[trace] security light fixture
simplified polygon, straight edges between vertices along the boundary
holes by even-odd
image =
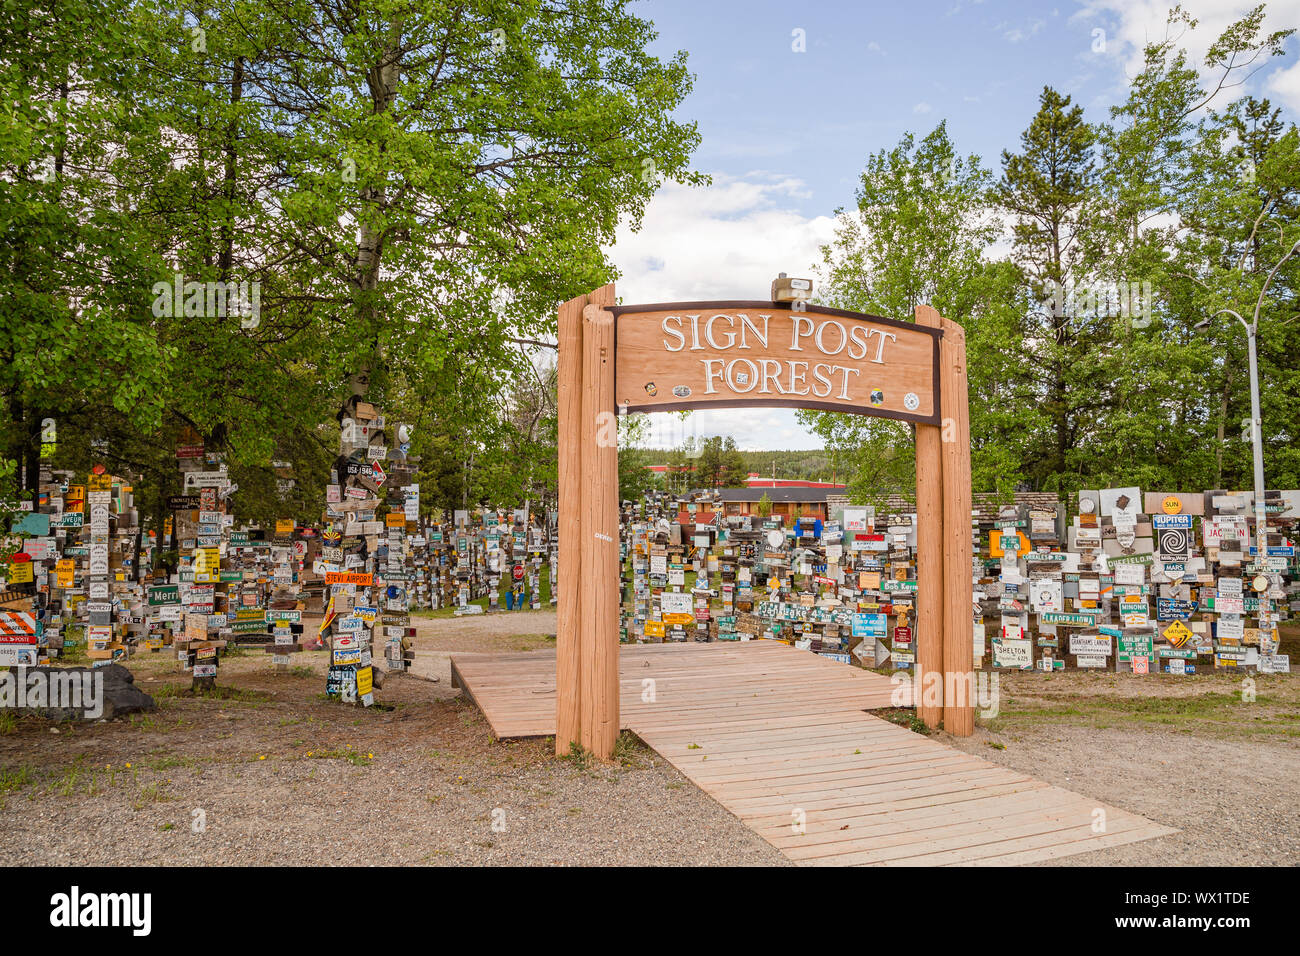
[[[789,278],[785,272],[781,272],[773,282],[771,288],[771,298],[773,302],[783,302],[806,301],[812,298],[813,283],[811,279]]]

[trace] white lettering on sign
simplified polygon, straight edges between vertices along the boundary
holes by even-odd
[[[661,328],[665,335],[664,348],[671,353],[687,349],[686,321],[690,328],[690,351],[705,350],[706,346],[716,351],[726,351],[731,349],[750,350],[749,335],[753,335],[756,342],[765,350],[769,345],[769,323],[772,314],[760,314],[761,326],[745,313],[716,313],[703,322],[703,336],[700,331],[702,315],[667,315],[662,319]],[[897,342],[897,334],[882,329],[855,325],[848,329],[841,321],[833,319],[818,322],[808,315],[794,316],[792,323],[790,351],[803,351],[806,340],[810,339],[818,352],[830,356],[843,354],[856,361],[866,360],[876,364],[885,364],[884,353],[886,341]],[[873,355],[873,336],[878,336]],[[725,329],[717,328],[720,319]]]
[[[754,404],[773,406],[840,408],[866,414],[938,424],[937,392],[938,328],[817,307],[788,308],[781,304],[716,302],[663,307],[617,306],[616,382],[618,406],[632,411]]]
[[[773,359],[754,360],[739,358],[730,362],[720,359],[702,359],[706,377],[705,394],[716,394],[720,391],[716,386],[720,383],[734,393],[772,394],[829,397],[839,384],[837,398],[848,400],[849,375],[860,376],[860,369],[822,363],[811,366],[811,374],[815,382],[809,386],[807,382],[810,362],[789,360],[785,364],[788,368],[787,386],[782,384],[783,363]]]

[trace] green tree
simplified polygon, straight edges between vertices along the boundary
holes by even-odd
[[[1009,216],[1015,245],[1013,260],[1022,273],[1030,302],[1044,303],[1042,307],[1027,310],[1022,342],[1026,355],[1015,377],[1023,395],[1035,395],[1042,417],[1041,427],[1030,431],[1030,480],[1040,487],[1050,485],[1070,468],[1070,451],[1076,447],[1081,432],[1099,412],[1099,402],[1105,401],[1108,370],[1105,357],[1111,349],[1110,315],[1089,314],[1089,305],[1076,302],[1076,294],[1090,284],[1082,236],[1089,228],[1089,200],[1095,184],[1094,155],[1095,130],[1083,119],[1083,109],[1048,86],[1040,93],[1039,110],[1021,137],[1021,152],[1002,151],[1002,175],[994,190],[995,203]]]
[[[992,177],[975,156],[959,156],[943,123],[918,142],[908,133],[897,146],[868,157],[852,214],[839,209],[840,223],[833,241],[822,249],[819,302],[834,307],[908,320],[918,305],[927,303],[966,328],[970,371],[973,482],[980,489],[1008,488],[1020,480],[1026,462],[1017,451],[1038,412],[1035,398],[1018,382],[1019,349],[1024,338],[1021,288],[1017,271],[1006,264],[990,263],[982,255],[998,236],[999,223],[986,204]],[[801,421],[822,438],[828,451],[851,468],[850,488],[859,495],[914,489],[915,461],[912,426],[885,419],[806,410],[798,412]]]
[[[1249,313],[1270,271],[1295,239],[1295,146],[1265,103],[1229,97],[1265,59],[1283,53],[1282,43],[1292,31],[1264,32],[1262,5],[1231,24],[1213,41],[1199,70],[1180,45],[1183,36],[1199,24],[1179,8],[1171,12],[1166,35],[1146,46],[1144,67],[1099,132],[1101,167],[1091,254],[1108,273],[1150,282],[1153,299],[1149,325],[1120,325],[1110,367],[1109,408],[1079,445],[1079,459],[1100,478],[1127,476],[1150,486],[1195,487],[1249,485],[1249,447],[1238,440],[1237,422],[1248,414],[1244,334],[1233,320],[1218,319],[1205,339],[1193,333],[1194,326],[1225,306]],[[1295,286],[1294,259],[1276,278],[1265,304],[1260,343],[1268,483],[1295,475],[1292,438],[1297,419],[1294,385],[1295,329],[1287,324]]]

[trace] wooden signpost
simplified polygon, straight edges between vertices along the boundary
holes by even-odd
[[[557,664],[557,753],[567,754],[574,744],[608,760],[618,735],[619,555],[616,413],[755,406],[820,408],[911,422],[917,429],[918,577],[925,582],[917,595],[915,691],[920,718],[962,736],[973,733],[970,439],[964,330],[922,305],[911,323],[794,302],[696,302],[617,307],[612,284],[562,304],[558,314],[559,496],[560,501]]]

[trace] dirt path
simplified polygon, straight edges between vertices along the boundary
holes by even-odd
[[[981,719],[974,737],[961,739],[940,733],[942,742],[1180,829],[1175,836],[1064,858],[1062,865],[1295,865],[1300,862],[1300,815],[1294,811],[1300,792],[1300,679],[1296,675],[1256,677],[1246,689],[1241,679],[1213,673],[1174,680],[1124,675],[1071,673],[1054,675],[1023,673],[1001,675],[1002,707],[997,719]]]
[[[159,655],[131,660],[138,685],[159,700],[159,712],[100,724],[57,726],[40,719],[9,720],[0,730],[0,833],[11,865],[294,864],[372,863],[442,865],[784,865],[784,858],[655,755],[628,738],[617,767],[587,767],[554,756],[552,741],[496,742],[478,711],[453,692],[445,675],[438,684],[410,677],[391,677],[377,697],[393,710],[352,708],[323,700],[326,654],[300,653],[288,673],[276,673],[265,654],[223,660],[218,677],[224,697],[193,699],[177,694],[190,683],[174,660]],[[520,614],[421,623],[417,644],[430,672],[444,668],[446,650],[522,649],[511,629],[553,629],[553,613]]]
[[[248,653],[221,663],[219,697],[191,699],[181,693],[189,684],[175,660],[159,654],[130,661],[140,686],[159,700],[159,712],[102,724],[56,726],[39,719],[0,720],[0,834],[13,864],[284,864],[291,863],[784,865],[784,858],[655,755],[626,738],[616,767],[586,767],[551,754],[551,741],[494,742],[482,716],[450,687],[447,656],[452,651],[518,651],[553,646],[554,612],[544,611],[418,620],[416,675],[391,678],[377,696],[389,709],[355,709],[323,700],[325,653],[299,653],[290,671],[277,673],[265,655]],[[940,735],[946,743],[1182,829],[1176,836],[1067,859],[1066,864],[1291,864],[1300,863],[1300,818],[1293,812],[1300,790],[1300,677],[1259,677],[1254,702],[1242,701],[1240,682],[1213,674],[1174,680],[1091,674],[1025,674],[1002,675],[1001,713],[964,741]]]

